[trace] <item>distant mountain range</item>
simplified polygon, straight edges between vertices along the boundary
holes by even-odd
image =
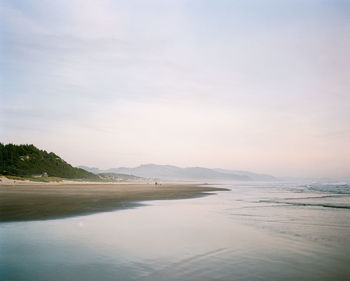
[[[180,180],[192,180],[201,181],[205,180],[226,181],[272,181],[276,179],[272,176],[244,171],[240,171],[220,169],[211,169],[199,167],[195,167],[181,168],[176,166],[168,165],[145,164],[134,168],[129,168],[123,167],[104,170],[82,166],[76,168],[70,165],[57,155],[52,152],[48,153],[47,151],[38,149],[33,145],[19,145],[9,144],[5,145],[0,142],[0,174],[13,176],[42,177],[58,177],[72,179],[85,179],[97,181],[141,181],[145,179]]]
[[[213,169],[198,167],[192,167],[184,168],[168,165],[145,164],[134,168],[121,167],[119,168],[113,168],[105,170],[101,170],[97,168],[92,168],[84,166],[80,166],[78,167],[95,174],[107,173],[112,174],[125,174],[145,178],[153,178],[167,180],[202,180],[241,181],[272,181],[277,179],[270,175],[261,174],[245,171],[241,171],[221,169]]]

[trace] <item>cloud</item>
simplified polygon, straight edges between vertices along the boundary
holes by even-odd
[[[284,174],[291,166],[299,173],[320,175],[329,167],[338,174],[328,161],[349,162],[349,155],[342,153],[346,148],[350,103],[349,88],[350,61],[347,52],[350,46],[350,38],[345,36],[350,26],[343,3],[310,1],[304,3],[268,1],[263,4],[253,1],[244,2],[218,1],[80,1],[41,1],[40,5],[23,1],[4,1],[1,7],[2,15],[0,69],[1,79],[0,130],[6,141],[30,141],[56,151],[73,163],[97,166],[136,165],[145,162],[158,162],[187,165],[217,166]],[[101,158],[86,158],[83,151],[94,146],[99,147]],[[315,159],[324,160],[323,164],[314,165]],[[342,168],[340,173],[345,174],[349,171]]]

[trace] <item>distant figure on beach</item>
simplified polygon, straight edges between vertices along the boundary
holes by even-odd
[[[158,185],[157,181],[156,183],[155,181],[155,185]]]

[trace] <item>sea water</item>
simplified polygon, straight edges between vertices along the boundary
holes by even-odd
[[[50,280],[54,281],[79,280],[215,280],[350,280],[350,187],[347,183],[305,185],[286,183],[236,183],[219,185],[231,189],[205,197],[182,200],[149,201],[143,206],[137,208],[55,220],[5,223],[0,223],[0,280],[22,280],[31,281]]]

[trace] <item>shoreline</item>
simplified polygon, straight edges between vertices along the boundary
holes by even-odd
[[[168,200],[194,198],[215,194],[210,192],[221,191],[227,191],[227,189],[202,186],[195,184],[174,184],[165,183],[158,185],[143,183],[106,183],[79,183],[69,184],[65,183],[53,184],[40,183],[36,184],[17,185],[13,184],[6,185],[4,184],[0,185],[0,222],[8,222],[42,220],[56,219],[116,210],[141,206],[143,201],[158,200]]]
[[[72,179],[66,179],[62,178],[58,180],[42,181],[36,181],[23,178],[24,179],[11,179],[4,176],[0,176],[0,186],[10,186],[8,185],[14,186],[43,185],[115,185],[115,184],[119,185],[142,184],[154,184],[156,180],[160,184],[177,184],[182,185],[186,184],[195,185],[207,185],[210,183],[206,182],[188,180],[160,180],[150,179],[136,180],[114,181],[91,181],[79,179],[74,180]]]

